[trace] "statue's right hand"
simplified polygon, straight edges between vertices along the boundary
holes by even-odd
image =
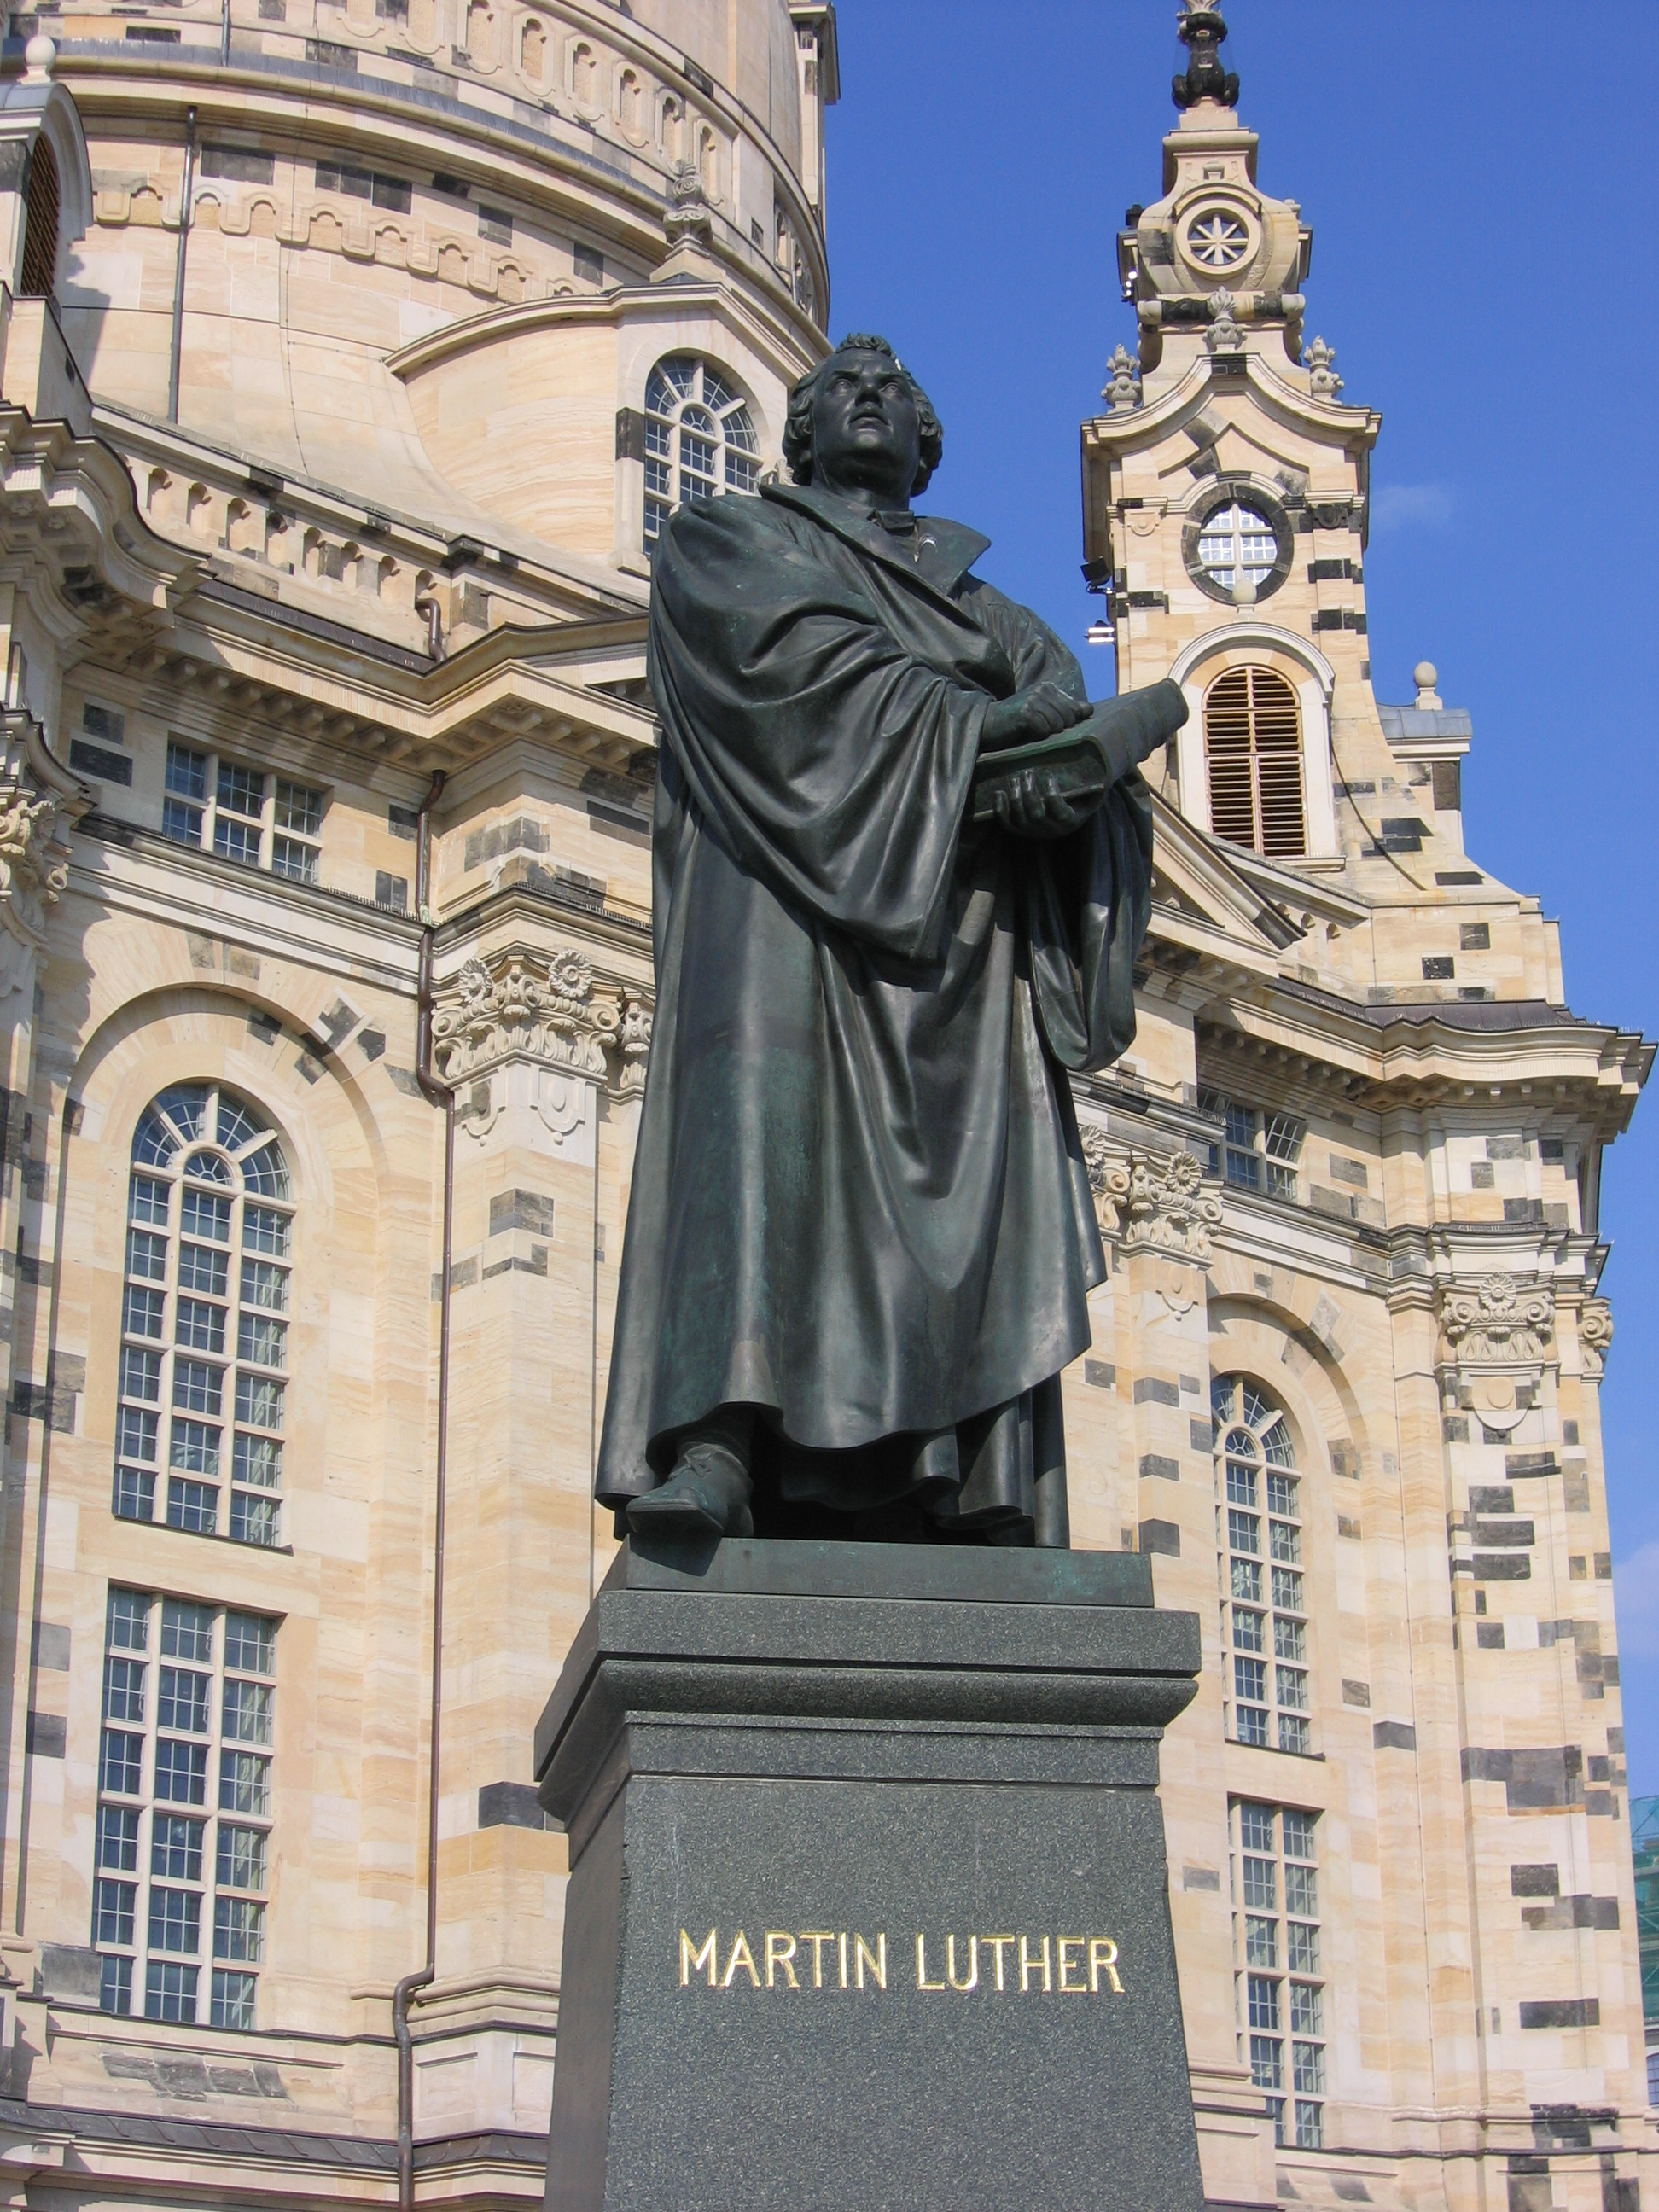
[[[1079,699],[1054,679],[1044,679],[990,706],[984,720],[981,752],[994,751],[1051,737],[1087,718],[1091,711],[1090,702]]]

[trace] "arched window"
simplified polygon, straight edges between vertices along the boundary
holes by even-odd
[[[675,356],[660,362],[651,374],[646,391],[644,538],[647,550],[655,546],[672,512],[688,499],[712,497],[726,491],[753,493],[758,482],[758,443],[747,406],[719,370],[695,356]]]
[[[1205,696],[1204,723],[1212,834],[1271,858],[1302,856],[1306,851],[1300,713],[1296,692],[1284,678],[1262,666],[1230,668],[1215,680]]]
[[[291,1182],[281,1146],[255,1107],[214,1083],[186,1083],[165,1090],[143,1112],[134,1137],[130,1180],[113,1502],[116,1516],[267,1547],[279,1543],[293,1208]]]
[[[1204,524],[1198,543],[1198,560],[1205,573],[1226,591],[1232,592],[1241,574],[1252,586],[1259,586],[1271,573],[1278,555],[1278,540],[1273,524],[1253,508],[1236,501],[1210,515]]]
[[[1211,1394],[1215,1427],[1218,1534],[1223,1565],[1222,1607],[1230,1658],[1226,1696],[1231,1735],[1239,1743],[1305,1754],[1311,1749],[1302,1543],[1302,1502],[1291,1441],[1283,1413],[1249,1380],[1237,1375],[1214,1380]]]
[[[54,291],[60,215],[60,185],[54,149],[43,134],[36,137],[30,152],[23,252],[19,277],[21,295],[27,297],[50,297]]]

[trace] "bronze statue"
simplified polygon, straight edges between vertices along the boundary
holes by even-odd
[[[1078,662],[1037,617],[969,573],[988,541],[957,524],[912,512],[940,459],[943,435],[931,404],[882,338],[854,336],[794,388],[783,446],[794,483],[688,504],[672,518],[655,559],[648,666],[664,732],[654,830],[655,1026],[631,1194],[596,1496],[633,1532],[833,1535],[1066,1546],[1068,1539],[1060,1372],[1091,1343],[1085,1295],[1106,1272],[1066,1072],[1103,1067],[1134,1036],[1133,970],[1149,915],[1151,803],[1134,765],[1184,714],[1172,686],[1135,720],[1090,708]]]

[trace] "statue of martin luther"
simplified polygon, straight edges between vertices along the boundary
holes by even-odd
[[[649,673],[664,731],[654,829],[655,1025],[631,1191],[596,1494],[633,1531],[854,1536],[1066,1546],[1068,1537],[1060,1371],[1091,1343],[1085,1296],[1106,1272],[1066,1072],[1103,1068],[1133,1038],[1133,969],[1148,921],[1152,823],[1146,787],[1132,765],[1105,793],[1067,799],[1035,771],[1006,778],[990,819],[973,818],[980,757],[1062,732],[1090,714],[1079,664],[1037,617],[970,574],[988,541],[958,524],[912,511],[943,451],[934,410],[884,339],[854,336],[793,389],[783,447],[794,482],[688,504],[672,516],[658,550],[650,606]]]

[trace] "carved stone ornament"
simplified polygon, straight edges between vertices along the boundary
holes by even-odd
[[[671,202],[664,222],[670,247],[689,242],[708,247],[713,243],[713,217],[702,178],[695,167],[683,165],[676,172],[670,184]]]
[[[1181,1151],[1167,1155],[1132,1155],[1129,1163],[1129,1186],[1124,1207],[1125,1250],[1151,1249],[1206,1267],[1212,1256],[1212,1232],[1222,1224],[1223,1210],[1219,1198],[1204,1188],[1200,1165],[1189,1152]]]
[[[1343,387],[1343,379],[1334,372],[1335,350],[1317,335],[1303,354],[1304,363],[1310,370],[1310,389],[1313,395],[1334,400]]]
[[[1082,1151],[1094,1197],[1097,1217],[1103,1236],[1110,1238],[1119,1234],[1122,1211],[1131,1188],[1129,1160],[1113,1152],[1103,1131],[1085,1125],[1080,1132]]]
[[[623,1098],[643,1095],[653,1030],[653,1017],[649,1009],[640,1001],[630,998],[623,1000],[619,1025],[613,1044],[613,1087],[617,1096]]]
[[[1452,1356],[1462,1368],[1487,1365],[1527,1366],[1541,1364],[1547,1356],[1547,1346],[1553,1334],[1553,1306],[1549,1292],[1504,1274],[1491,1273],[1472,1289],[1452,1286],[1443,1296],[1441,1316],[1442,1332]]]
[[[610,1071],[605,1048],[615,1042],[620,1024],[620,1011],[613,1000],[593,997],[592,967],[581,954],[562,949],[549,959],[520,947],[487,957],[474,957],[465,963],[452,989],[441,994],[433,1020],[434,1050],[440,1078],[453,1085],[508,1060],[526,1060],[605,1082]]]
[[[1443,1355],[1453,1370],[1444,1384],[1445,1402],[1475,1414],[1489,1434],[1507,1436],[1537,1401],[1554,1334],[1553,1305],[1550,1291],[1507,1275],[1492,1273],[1472,1287],[1452,1285],[1443,1292],[1441,1308]]]
[[[1586,1375],[1598,1378],[1603,1371],[1613,1334],[1613,1321],[1609,1305],[1602,1299],[1586,1300],[1580,1313],[1577,1334]]]
[[[1107,401],[1109,412],[1129,411],[1141,404],[1142,392],[1141,380],[1135,358],[1121,342],[1115,347],[1108,362],[1109,382],[1103,389],[1103,397]]]
[[[46,944],[47,908],[59,898],[65,886],[70,853],[66,833],[92,806],[92,793],[60,766],[46,748],[43,730],[26,711],[14,710],[3,714],[4,752],[0,769],[0,1002],[20,990],[27,995],[33,988],[36,959]]]
[[[1232,293],[1224,288],[1212,295],[1208,304],[1212,321],[1206,342],[1212,355],[1237,353],[1244,344],[1243,333],[1234,316],[1235,298]]]

